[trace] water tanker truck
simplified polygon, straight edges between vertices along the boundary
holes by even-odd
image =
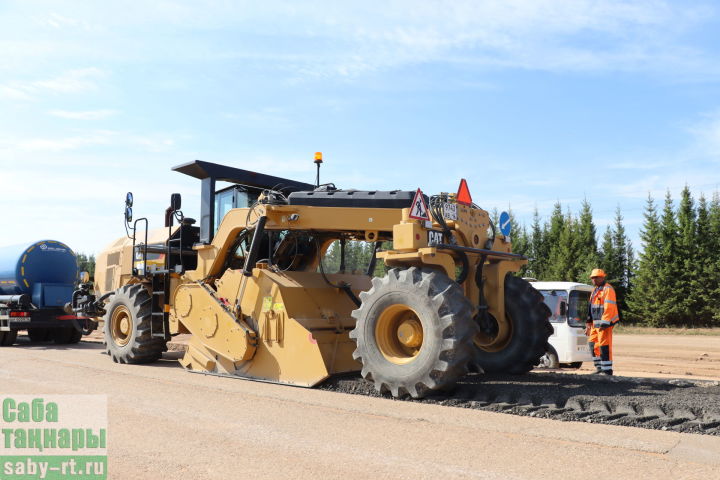
[[[79,289],[75,289],[78,279],[87,282],[87,273],[79,274],[76,256],[70,248],[61,242],[53,240],[43,240],[27,245],[19,245],[0,248],[0,346],[9,346],[15,343],[19,331],[26,331],[33,342],[53,341],[59,344],[70,344],[79,342],[84,332],[88,333],[97,325],[88,318],[75,315],[70,306],[74,300],[88,294],[86,284],[81,284]]]

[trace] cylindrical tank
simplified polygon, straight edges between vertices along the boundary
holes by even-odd
[[[72,292],[78,277],[78,268],[76,256],[72,250],[62,242],[51,240],[42,240],[29,245],[20,245],[4,247],[0,247],[0,293],[5,295],[24,294],[32,296],[33,304],[39,307],[50,306],[60,306],[71,300],[65,297],[72,296]]]

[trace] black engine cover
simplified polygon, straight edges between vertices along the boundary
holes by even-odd
[[[414,191],[370,191],[348,190],[335,190],[333,191],[303,191],[291,193],[288,198],[290,205],[296,205],[326,207],[361,208],[410,208],[416,192]],[[427,205],[427,196],[424,196]]]

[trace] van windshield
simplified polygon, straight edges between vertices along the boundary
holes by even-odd
[[[584,327],[588,313],[590,292],[574,290],[570,292],[570,297],[568,309],[568,325],[575,327]]]
[[[563,290],[542,290],[541,292],[543,295],[545,304],[546,304],[552,313],[552,314],[548,321],[555,323],[561,323],[567,319],[560,314],[560,306],[561,302],[567,303],[568,299],[567,293]]]

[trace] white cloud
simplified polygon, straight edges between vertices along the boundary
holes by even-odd
[[[0,85],[0,98],[4,98],[14,100],[32,100],[32,96],[27,93],[24,88],[20,87],[21,88],[5,85]]]
[[[66,119],[83,120],[98,120],[110,117],[119,113],[115,110],[109,109],[100,109],[102,110],[81,111],[53,110],[48,112],[50,115]]]
[[[39,24],[57,29],[72,28],[81,28],[87,30],[91,30],[94,28],[89,24],[82,20],[58,14],[59,13],[51,13],[46,16],[37,18],[34,20]]]
[[[276,128],[283,127],[289,127],[294,124],[290,119],[288,113],[284,109],[276,107],[266,107],[259,110],[235,113],[227,112],[222,114],[222,117],[234,121],[243,126],[262,127],[272,127]]]
[[[695,136],[699,152],[712,159],[720,160],[720,111],[705,115],[703,120],[688,130]]]
[[[52,3],[51,11],[69,12],[73,15],[53,13],[39,20],[45,30],[72,29],[70,38],[57,38],[64,46],[51,49],[45,38],[37,40],[38,49],[25,44],[22,51],[47,59],[58,56],[95,61],[120,58],[124,61],[168,60],[179,55],[190,62],[194,59],[224,61],[230,58],[245,59],[271,69],[280,69],[299,79],[332,77],[350,79],[383,70],[425,63],[451,64],[464,68],[511,68],[553,71],[619,71],[648,72],[670,78],[720,78],[720,64],[715,55],[698,47],[698,42],[686,34],[716,18],[717,7],[709,2],[678,3],[662,0],[468,0],[440,1],[388,0],[381,5],[363,1],[330,2],[324,1],[288,2],[284,0],[217,2],[207,5],[191,1],[164,1],[141,7],[124,4],[88,3],[81,9],[60,0]],[[219,37],[206,32],[238,31],[237,41],[217,43]],[[282,49],[270,47],[267,37],[282,41]],[[169,50],[165,33],[171,33],[175,43]],[[154,35],[137,36],[152,30]]]
[[[58,152],[72,150],[76,150],[85,147],[96,145],[109,144],[111,135],[105,133],[86,134],[85,135],[60,138],[37,138],[15,139],[0,139],[0,150],[16,151],[20,150],[25,151],[35,151]]]
[[[106,75],[104,71],[95,67],[90,67],[86,68],[69,70],[56,77],[50,79],[35,81],[30,84],[29,88],[36,90],[63,93],[78,93],[96,89],[97,85],[96,80]]]
[[[94,67],[85,68],[68,70],[55,77],[27,82],[11,82],[0,85],[0,97],[18,100],[30,100],[34,99],[38,96],[46,93],[57,94],[69,93],[72,94],[82,93],[98,89],[97,80],[104,77],[108,74],[101,69]]]
[[[323,54],[304,62],[298,58],[297,72],[302,75],[322,77],[329,76],[353,77],[377,70],[411,64],[431,62],[450,63],[472,67],[515,68],[562,71],[646,71],[663,72],[670,66],[677,67],[670,74],[678,74],[680,66],[689,73],[701,72],[717,76],[720,72],[715,61],[703,52],[683,46],[679,38],[684,31],[706,20],[713,12],[707,7],[675,5],[659,0],[641,0],[633,2],[581,0],[480,1],[472,0],[451,2],[395,0],[385,3],[381,12],[358,2],[328,4],[324,2],[307,4],[291,9],[279,8],[276,12],[281,27],[289,20],[304,27],[289,27],[289,35],[329,40]],[[581,35],[598,39],[585,45],[577,41]]]
[[[76,135],[59,137],[33,137],[29,138],[9,137],[0,137],[0,152],[4,151],[13,154],[20,152],[56,152],[79,151],[89,147],[101,146],[111,148],[116,151],[121,150],[134,149],[146,152],[164,152],[172,150],[176,145],[175,139],[162,134],[148,134],[140,135],[124,131],[102,130],[82,131]]]

